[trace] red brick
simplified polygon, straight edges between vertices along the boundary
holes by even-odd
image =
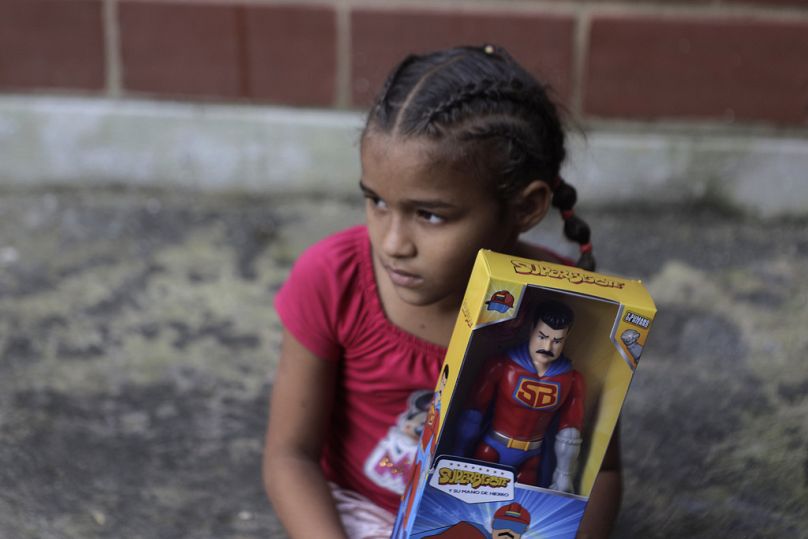
[[[808,7],[808,0],[722,0],[726,4],[755,5],[767,7],[776,7],[780,6],[787,7],[791,6],[800,7],[798,6]]]
[[[808,117],[808,24],[804,22],[781,22],[746,20],[711,20],[602,17],[592,22],[585,91],[584,108],[587,113],[599,117],[639,119],[686,118],[774,122],[780,124],[804,124]]]
[[[246,27],[248,95],[254,98],[268,100],[278,103],[303,106],[332,106],[335,100],[336,62],[336,14],[332,8],[315,6],[279,6],[267,5],[246,8]]]
[[[571,90],[574,32],[574,21],[573,17],[516,13],[469,11],[450,12],[446,11],[416,10],[397,11],[364,9],[352,12],[352,98],[355,105],[365,106],[371,103],[388,73],[409,53],[420,53],[452,46],[491,43],[505,47],[523,66],[551,85],[562,102],[569,102]]]
[[[0,3],[0,88],[13,89],[59,88],[66,89],[99,90],[105,85],[104,44],[101,3],[97,0],[52,1],[46,0],[5,0]]]
[[[125,1],[119,7],[123,85],[126,90],[162,94],[203,96],[228,98],[243,97],[245,92],[243,76],[242,11],[231,2],[226,5],[211,3],[198,4],[190,2],[139,2]]]
[[[588,0],[595,7],[611,4],[615,8],[614,4],[622,4],[621,9],[631,9],[639,7],[647,11],[646,7],[652,10],[656,8],[666,9],[672,6],[683,7],[690,7],[708,4],[715,4],[729,0],[629,0],[626,2],[621,2],[614,0]],[[573,4],[582,4],[581,0],[555,0],[556,3]],[[741,2],[747,2],[750,0],[737,0]]]

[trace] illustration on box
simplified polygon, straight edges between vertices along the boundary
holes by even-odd
[[[489,276],[485,293],[464,299],[459,345],[453,339],[430,407],[409,484],[402,499],[393,538],[449,537],[574,538],[617,420],[622,403],[643,348],[653,312],[633,311],[620,301],[622,284],[617,280],[601,280],[597,286],[614,289],[600,295],[577,292],[570,277],[563,286],[556,288],[528,283],[501,281]],[[654,309],[649,296],[639,296]]]

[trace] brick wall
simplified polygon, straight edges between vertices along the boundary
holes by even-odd
[[[561,101],[581,120],[693,122],[742,126],[769,125],[808,129],[808,0],[564,1],[488,1],[338,0],[283,2],[267,0],[0,0],[0,93],[47,93],[191,100],[240,101],[308,107],[360,108],[366,106],[387,72],[404,53],[460,44],[491,42],[505,46],[520,61],[552,85]]]

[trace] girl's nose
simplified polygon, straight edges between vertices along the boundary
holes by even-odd
[[[382,248],[386,255],[393,258],[399,258],[410,257],[415,254],[415,245],[411,237],[406,225],[399,216],[393,216],[390,220],[385,232],[383,239]]]

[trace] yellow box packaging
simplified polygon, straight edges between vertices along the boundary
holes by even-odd
[[[482,250],[478,255],[455,327],[419,445],[412,477],[402,500],[393,534],[396,539],[434,537],[535,537],[574,538],[657,310],[642,282]]]

